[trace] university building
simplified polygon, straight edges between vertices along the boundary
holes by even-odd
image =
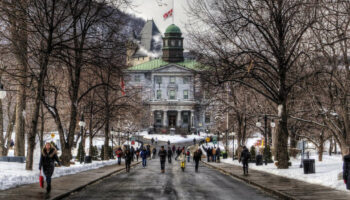
[[[211,121],[210,115],[206,113],[203,95],[198,75],[195,74],[198,69],[198,64],[193,59],[185,58],[183,46],[183,39],[181,31],[176,25],[172,24],[166,30],[160,42],[161,47],[161,53],[155,52],[153,48],[160,45],[154,39],[154,34],[160,33],[152,20],[148,20],[139,37],[134,35],[133,40],[134,45],[130,45],[131,49],[128,50],[128,63],[133,65],[127,69],[126,87],[130,86],[138,88],[142,97],[142,103],[146,112],[144,119],[148,119],[143,122],[144,128],[150,128],[156,132],[168,133],[170,128],[175,128],[176,133],[187,133],[207,129]],[[151,55],[161,55],[158,57]],[[145,44],[149,46],[141,46]],[[146,48],[148,52],[144,52]]]

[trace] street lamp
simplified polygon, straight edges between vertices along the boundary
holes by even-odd
[[[261,123],[259,120],[257,123],[256,121],[256,125],[259,129],[260,128],[262,124]]]
[[[113,128],[112,126],[111,131],[112,145],[112,150],[114,153],[113,149],[113,145],[114,141],[113,141],[115,133],[114,129]]]
[[[84,116],[82,113],[81,118],[79,122],[80,130],[81,139],[82,138],[83,138],[83,130],[86,124],[84,120]],[[85,151],[83,147],[81,150],[82,152],[80,154],[80,163],[84,162],[83,161],[83,157],[85,153]],[[81,142],[82,145],[83,140]],[[82,147],[84,146],[83,144]]]
[[[5,98],[6,96],[6,91],[4,89],[3,84],[0,83],[0,98],[1,100]]]
[[[273,120],[270,124],[271,127],[274,128],[275,128],[276,125],[274,121]]]

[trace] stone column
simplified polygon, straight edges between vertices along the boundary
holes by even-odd
[[[167,127],[168,122],[166,121],[168,121],[167,110],[164,110],[163,113],[163,127]]]
[[[191,110],[190,121],[190,125],[192,129],[194,126],[194,110]]]
[[[181,118],[182,120],[181,115],[181,110],[178,110],[177,117],[177,127],[181,127],[182,122]]]

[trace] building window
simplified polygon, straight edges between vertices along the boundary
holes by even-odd
[[[175,93],[176,95],[175,90],[170,90],[169,93],[169,99],[171,100],[175,100]]]
[[[165,47],[168,46],[168,40],[165,40],[165,46],[164,44]]]
[[[208,124],[210,123],[210,116],[207,112],[205,115],[205,123]]]
[[[157,84],[161,84],[162,82],[162,78],[159,76],[155,76],[155,81]]]
[[[140,82],[140,75],[135,75],[134,80],[136,82]]]
[[[188,124],[189,122],[189,117],[188,112],[184,112],[183,115],[183,122],[184,124]]]
[[[190,77],[183,77],[183,82],[184,84],[188,84],[190,81]]]
[[[170,77],[170,82],[171,84],[175,84],[175,77],[171,76],[173,77]]]
[[[171,40],[171,46],[175,47],[176,45],[175,44],[175,40]]]
[[[181,44],[182,44],[181,40],[179,40],[178,43],[181,48]]]
[[[184,99],[188,99],[188,90],[184,90],[183,93],[183,97]]]
[[[155,117],[156,115],[156,124],[161,124],[162,122],[162,116],[161,112],[158,111],[158,113],[157,111]]]
[[[157,99],[161,99],[161,90],[157,90],[157,95],[156,93],[157,96],[156,97]]]

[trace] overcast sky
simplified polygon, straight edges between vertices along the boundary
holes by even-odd
[[[172,17],[165,20],[163,18],[163,14],[170,10],[172,7],[172,0],[134,0],[133,3],[135,5],[134,10],[128,12],[134,13],[137,16],[144,18],[145,20],[149,19],[153,19],[162,34],[163,34],[168,26],[172,24]],[[173,11],[174,19],[174,23],[179,26],[182,32],[185,33],[185,23],[187,22],[187,18],[185,13],[185,9],[187,6],[187,1],[191,0],[174,0],[174,13]],[[162,7],[158,5],[163,4]]]

